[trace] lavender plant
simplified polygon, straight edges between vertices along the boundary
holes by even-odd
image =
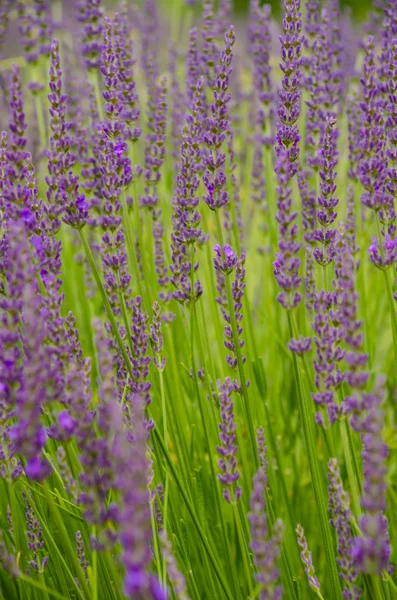
[[[390,600],[397,597],[396,562],[397,240],[396,232],[397,4],[391,0],[377,1],[365,24],[353,21],[336,0],[283,0],[281,23],[268,4],[251,0],[247,17],[235,15],[231,1],[147,0],[113,5],[104,0],[0,2],[1,122],[0,157],[0,597],[6,599],[55,600],[304,599]]]

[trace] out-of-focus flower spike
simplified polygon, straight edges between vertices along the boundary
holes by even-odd
[[[42,527],[37,517],[34,512],[30,502],[30,493],[21,492],[24,500],[26,508],[25,507],[26,526],[28,542],[27,543],[30,555],[29,566],[33,568],[38,573],[43,573],[44,570],[48,562],[48,556],[42,556],[45,544]]]
[[[176,289],[172,296],[181,303],[195,301],[202,295],[201,283],[198,279],[194,284],[194,290],[191,289],[192,266],[195,273],[198,268],[198,263],[192,264],[192,257],[195,253],[195,244],[200,238],[202,234],[200,226],[201,216],[198,210],[199,198],[196,194],[199,186],[199,171],[201,163],[201,155],[199,145],[202,133],[201,112],[202,106],[203,80],[201,77],[197,82],[194,103],[182,132],[182,139],[180,147],[180,166],[177,178],[177,186],[176,193],[173,203],[173,233],[171,234],[172,264],[170,268],[172,273],[171,282]]]
[[[292,194],[291,181],[298,171],[299,165],[299,135],[297,123],[300,113],[300,84],[303,42],[301,13],[299,9],[300,3],[293,0],[284,0],[283,34],[281,38],[281,56],[282,60],[280,67],[283,73],[282,86],[279,92],[278,117],[276,150],[277,160],[275,170],[278,180],[277,194],[278,198],[277,220],[280,232],[279,251],[273,264],[276,281],[282,290],[277,299],[284,308],[289,309],[295,308],[299,305],[301,298],[299,290],[301,282],[299,275],[300,260],[298,256],[301,244],[297,241],[298,231],[298,226],[296,222],[297,214],[292,207]]]
[[[254,68],[253,77],[253,91],[255,106],[255,145],[252,170],[252,180],[253,200],[259,204],[264,212],[266,212],[266,189],[264,155],[264,148],[269,148],[273,144],[272,127],[274,116],[274,95],[272,87],[270,59],[271,53],[270,17],[271,11],[269,5],[260,6],[259,0],[252,0],[249,31],[250,37],[250,53]]]
[[[234,406],[232,398],[232,393],[235,389],[234,385],[230,378],[226,378],[225,382],[221,385],[219,395],[221,414],[221,422],[219,425],[221,445],[216,448],[221,457],[218,462],[219,467],[221,472],[218,477],[223,486],[223,494],[226,501],[230,503],[234,503],[238,501],[241,496],[242,491],[240,486],[236,484],[240,475],[237,466],[236,455],[238,451],[234,410]]]
[[[214,0],[204,0],[203,5],[203,11],[202,18],[203,24],[201,33],[203,38],[202,49],[202,66],[203,72],[207,86],[211,89],[216,85],[216,66],[219,56],[219,51],[217,41],[218,30],[215,15],[215,9]]]
[[[10,92],[9,98],[10,106],[10,116],[9,127],[10,131],[7,154],[7,158],[9,162],[8,175],[14,183],[22,182],[26,174],[26,159],[28,154],[25,149],[27,141],[25,132],[28,126],[26,120],[20,72],[20,68],[13,63],[9,82]]]
[[[37,64],[41,56],[48,57],[50,53],[51,42],[54,30],[54,24],[49,3],[44,0],[35,0],[30,7],[28,3],[21,1],[17,1],[18,21],[18,27],[25,58],[28,64]],[[42,87],[38,81],[40,90]]]
[[[125,124],[124,133],[124,138],[128,141],[134,143],[140,138],[142,131],[137,125],[140,115],[140,110],[138,104],[139,99],[137,91],[133,68],[135,63],[133,47],[128,26],[127,4],[124,1],[121,12],[115,14],[114,19],[114,46],[115,60],[117,65],[118,91],[118,99],[120,106],[118,113],[119,119]]]
[[[363,445],[364,490],[361,499],[361,504],[364,511],[359,523],[362,534],[353,540],[352,555],[354,564],[360,572],[376,575],[389,568],[391,549],[386,512],[386,461],[388,454],[388,448],[382,438],[382,431],[384,424],[384,412],[381,407],[385,397],[384,386],[384,378],[379,377],[372,392],[364,392],[345,399],[345,411],[351,415],[351,424],[354,430],[361,434]]]
[[[350,522],[351,518],[350,501],[348,493],[344,490],[337,459],[332,457],[328,464],[328,474],[329,484],[328,491],[329,497],[328,502],[328,506],[331,517],[330,523],[335,529],[337,534],[338,542],[337,552],[338,556],[336,560],[344,586],[343,597],[351,600],[357,600],[361,597],[362,590],[354,585],[357,578],[357,570],[354,566],[351,553],[353,544],[353,540]]]
[[[170,85],[170,97],[169,102],[170,106],[171,128],[172,154],[175,161],[177,162],[179,154],[179,150],[181,135],[181,131],[183,126],[185,109],[183,93],[180,86],[178,70],[178,61],[179,55],[177,50],[174,45],[170,42],[169,53],[169,63]]]
[[[7,546],[5,542],[4,537],[3,530],[0,530],[0,563],[5,572],[6,572],[13,577],[17,578],[20,574],[20,570],[16,560],[13,555],[9,553]]]
[[[7,352],[10,362],[5,384],[8,391],[8,419],[12,419],[12,425],[7,436],[10,444],[11,455],[21,455],[27,460],[25,471],[29,478],[40,480],[48,476],[51,471],[50,464],[40,455],[46,442],[46,431],[41,421],[42,407],[58,400],[62,389],[62,380],[57,362],[50,349],[45,344],[48,333],[42,309],[42,301],[38,289],[35,268],[32,263],[28,239],[23,224],[9,221],[6,242],[6,265],[7,287],[1,307],[4,312],[4,322],[5,328],[3,335],[9,336],[9,346]],[[23,326],[23,335],[18,334],[21,318]],[[23,354],[20,348],[13,348],[14,344],[23,348]]]
[[[188,110],[192,110],[193,104],[195,100],[196,90],[197,84],[201,75],[200,53],[198,47],[198,32],[197,28],[192,28],[189,32],[189,41],[186,62],[186,83],[187,105]],[[204,110],[206,106],[202,106],[202,110]]]
[[[336,209],[339,200],[334,196],[336,189],[336,185],[335,181],[336,177],[337,154],[336,145],[336,131],[334,127],[337,123],[333,116],[327,117],[321,145],[320,189],[320,196],[318,197],[317,222],[317,227],[313,234],[313,239],[318,245],[313,252],[313,256],[319,265],[324,267],[331,263],[334,259],[335,254],[334,243],[336,234],[336,230],[331,228],[337,216]]]
[[[84,540],[80,531],[76,531],[76,551],[78,560],[81,567],[86,578],[86,581],[88,584],[89,580],[87,573],[87,570],[89,566],[89,563],[86,557]]]
[[[102,44],[103,36],[103,9],[101,5],[101,0],[78,0],[76,3],[78,21],[82,24],[81,39],[81,54],[85,67],[89,70],[99,70],[101,63]]]
[[[118,450],[120,457],[118,471],[121,502],[119,517],[120,525],[120,540],[122,547],[122,561],[126,570],[126,574],[124,582],[124,592],[128,598],[133,599],[151,597],[155,600],[167,600],[167,593],[161,586],[157,578],[149,573],[149,569],[152,559],[150,544],[151,539],[150,498],[148,487],[148,479],[149,465],[146,445],[147,433],[144,421],[144,404],[138,395],[134,395],[132,399],[133,413],[133,438],[130,444],[126,445],[122,438],[118,440]]]
[[[10,22],[10,14],[12,6],[12,0],[3,0],[0,5],[0,57],[3,58],[3,49],[4,43],[7,33]]]
[[[271,598],[278,600],[282,599],[282,588],[279,582],[280,574],[278,567],[278,563],[281,557],[282,541],[285,529],[284,525],[280,519],[275,522],[271,536],[269,529],[265,498],[265,492],[268,480],[267,471],[267,463],[263,432],[258,429],[258,443],[261,466],[254,477],[253,482],[253,489],[250,500],[250,511],[248,515],[251,532],[251,547],[254,557],[254,561],[257,572],[255,576],[257,583],[261,585],[260,599],[264,600]]]
[[[159,534],[162,546],[162,552],[166,567],[169,580],[176,596],[180,600],[189,600],[189,597],[187,593],[186,582],[185,578],[180,572],[174,556],[171,543],[164,528]]]
[[[335,403],[335,392],[344,380],[344,374],[341,370],[339,363],[343,360],[345,353],[340,344],[344,334],[343,324],[339,320],[339,315],[332,312],[333,304],[333,297],[331,293],[322,290],[313,295],[313,328],[315,336],[316,357],[313,362],[315,373],[315,385],[317,391],[312,393],[312,398],[318,406],[326,408],[331,426],[336,421],[340,414],[341,408]],[[321,413],[317,413],[316,420],[318,424],[323,424]]]

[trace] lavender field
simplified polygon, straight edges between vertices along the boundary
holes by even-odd
[[[335,0],[284,0],[277,14],[258,0],[251,0],[248,15],[234,13],[231,0],[146,0],[109,6],[100,0],[0,1],[0,600],[219,600],[358,600],[397,600],[397,307],[397,0],[377,0],[363,22],[358,22]]]

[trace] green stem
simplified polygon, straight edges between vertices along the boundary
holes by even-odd
[[[92,596],[92,600],[98,600],[98,551],[94,548],[92,551],[92,577],[91,582]],[[93,533],[94,539],[96,536],[96,528],[94,525],[93,529]]]
[[[390,309],[391,322],[392,328],[393,342],[394,364],[397,365],[397,322],[396,307],[394,303],[393,297],[392,290],[389,277],[388,270],[383,270],[385,280],[386,292]],[[375,215],[378,243],[381,256],[384,257],[384,253],[382,241],[382,236],[379,218],[378,214]],[[395,373],[395,379],[396,377],[396,371]]]
[[[248,560],[248,550],[245,538],[244,536],[242,523],[238,508],[236,503],[234,503],[233,508],[234,515],[235,519],[237,532],[239,541],[241,554],[243,559],[243,563],[244,569],[245,574],[249,588],[249,592],[251,595],[253,589],[252,584],[252,576],[250,566]]]
[[[134,272],[139,291],[140,296],[142,296],[142,290],[141,279],[137,262],[134,242],[131,235],[131,228],[126,197],[126,191],[125,189],[121,195],[121,208],[122,212],[123,228],[125,232],[127,244],[127,251],[128,261],[130,273]]]
[[[59,600],[68,600],[67,598],[55,590],[48,587],[42,583],[33,579],[22,573],[19,573],[18,580],[22,581],[40,590],[50,596]]]
[[[58,545],[53,538],[49,529],[46,524],[46,520],[40,516],[40,521],[46,536],[53,546],[55,551],[59,558],[69,579],[77,594],[82,600],[86,597],[90,596],[88,588],[85,581],[84,574],[78,561],[75,550],[72,546],[67,532],[64,525],[63,521],[47,487],[43,487],[43,489],[46,494],[47,502],[50,510],[54,517],[58,527],[60,536],[65,540],[68,547],[68,551],[75,565],[77,572],[81,575],[80,579],[81,579],[80,583],[83,589],[84,594],[77,583],[75,577],[70,570]],[[33,505],[34,510],[38,516],[39,514],[38,508],[31,497],[30,501]]]
[[[349,425],[345,419],[340,422],[340,430],[346,467],[350,484],[350,492],[351,492],[353,508],[357,518],[360,518],[361,514],[360,495],[357,481],[355,475],[354,463],[353,462],[348,429]]]
[[[127,369],[132,379],[133,378],[131,366],[129,358],[124,344],[122,339],[114,316],[97,268],[95,262],[91,249],[88,243],[83,229],[79,229],[79,233],[84,249],[88,261],[98,288],[110,322],[121,353]]]
[[[95,72],[91,72],[90,74],[90,78],[95,91],[95,94],[98,112],[100,120],[103,121],[104,119],[104,112],[102,102],[102,94],[100,89],[99,76],[99,72],[95,70]]]
[[[153,431],[153,435],[155,436],[168,465],[171,473],[179,489],[186,507],[199,536],[218,581],[222,588],[226,597],[230,600],[235,600],[231,593],[217,560],[205,535],[190,499],[181,481],[170,456],[166,448],[163,440],[159,432],[156,427]]]
[[[247,420],[251,445],[254,457],[254,462],[257,468],[259,466],[258,455],[257,455],[254,429],[251,409],[248,396],[246,379],[245,376],[237,324],[234,309],[232,293],[230,281],[228,275],[225,275],[225,282],[229,313],[230,315],[233,339],[236,355],[242,393]],[[221,247],[221,251],[224,259],[222,224],[221,226],[219,211],[216,208],[215,212],[218,238]]]
[[[194,380],[201,419],[203,424],[204,434],[208,450],[208,454],[212,479],[215,483],[217,480],[211,446],[210,438],[201,397],[198,381],[196,366],[194,342],[195,342],[195,327],[196,317],[194,293],[194,244],[191,247],[191,264],[190,279],[192,299],[191,300],[191,338],[190,342],[191,350],[191,359],[193,380]],[[226,531],[218,490],[218,486],[216,486],[215,493],[216,503],[222,530],[223,539],[226,547],[228,547]],[[230,564],[231,573],[234,573],[233,565]]]
[[[329,579],[332,590],[332,598],[336,599],[341,597],[340,588],[340,582],[336,566],[335,555],[329,524],[329,519],[326,500],[320,474],[320,467],[317,456],[312,427],[309,415],[310,414],[304,392],[299,364],[295,353],[292,353],[295,375],[296,379],[300,412],[311,477],[320,525],[320,530],[323,542]],[[290,311],[287,311],[289,329],[291,338],[297,337],[294,331],[292,319]]]
[[[153,501],[150,501],[150,513],[152,533],[152,537],[154,549],[154,555],[157,568],[157,574],[160,581],[161,581],[162,575],[161,555],[158,542],[158,537],[157,532],[156,521],[154,513]]]

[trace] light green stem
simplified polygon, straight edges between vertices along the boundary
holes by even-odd
[[[320,473],[320,466],[318,461],[309,409],[303,387],[299,364],[295,353],[292,353],[293,362],[297,386],[300,413],[302,424],[306,450],[308,458],[311,477],[320,525],[320,530],[324,548],[329,581],[332,591],[332,598],[336,600],[341,597],[340,582],[336,566],[335,555],[332,538],[329,525],[329,518],[327,508],[327,504]],[[287,312],[290,335],[291,338],[296,338],[290,311]]]
[[[226,597],[230,600],[235,600],[231,593],[228,585],[226,581],[215,556],[202,528],[191,501],[180,479],[173,462],[166,448],[163,440],[157,428],[155,428],[153,433],[157,441],[169,467],[171,473],[178,487],[186,507],[192,520],[204,549],[218,581]]]
[[[355,475],[355,471],[353,462],[348,430],[349,424],[345,419],[340,422],[340,430],[346,467],[350,484],[350,490],[352,498],[353,508],[355,515],[359,519],[361,515],[361,509],[358,485]]]
[[[67,598],[55,590],[52,589],[40,582],[33,579],[22,573],[19,573],[18,580],[22,581],[35,588],[58,600],[68,600]]]
[[[249,593],[252,594],[252,575],[250,567],[248,560],[248,549],[243,531],[243,528],[240,515],[237,504],[234,502],[233,509],[236,525],[241,554],[243,559],[243,563],[244,569],[245,574],[249,588]]]
[[[256,448],[255,436],[251,409],[248,396],[246,379],[245,376],[237,324],[234,309],[232,293],[230,281],[228,275],[225,275],[226,294],[227,298],[233,337],[233,341],[235,349],[242,393],[245,411],[248,423],[248,428],[252,450],[256,467],[258,467],[258,458]],[[218,239],[221,247],[221,251],[224,259],[224,248],[222,228],[220,219],[219,210],[214,210],[216,218]]]
[[[141,279],[137,262],[134,242],[132,238],[131,231],[131,225],[129,217],[128,208],[126,198],[126,192],[125,189],[121,195],[121,203],[123,226],[124,231],[126,236],[127,246],[127,251],[128,261],[130,273],[134,272],[139,291],[140,296],[142,296],[142,292]]]

